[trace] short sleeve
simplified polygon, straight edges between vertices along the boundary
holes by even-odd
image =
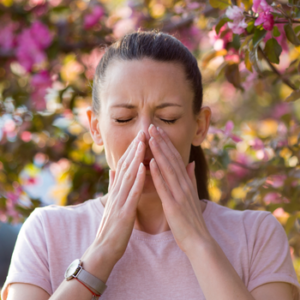
[[[260,221],[253,224],[252,237],[250,240],[250,246],[249,253],[251,253],[249,264],[250,264],[250,270],[248,288],[250,292],[260,285],[270,282],[286,282],[292,284],[293,288],[294,300],[300,300],[300,287],[295,270],[293,266],[288,240],[283,227],[273,215],[269,211],[266,215],[265,211]]]
[[[49,270],[47,247],[45,239],[44,230],[40,214],[39,212],[40,208],[36,208],[26,220],[20,229],[14,249],[7,277],[1,292],[1,299],[6,300],[8,290],[7,289],[9,284],[14,283],[29,283],[40,287],[46,291],[50,296],[52,293]]]

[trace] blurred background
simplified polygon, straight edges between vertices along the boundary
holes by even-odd
[[[285,229],[295,269],[300,280],[300,101],[300,0],[268,2],[264,0],[213,0],[201,1],[151,0],[140,1],[108,0],[32,0],[26,1],[0,0],[0,289],[4,283],[15,241],[20,228],[35,207],[52,204],[63,205],[74,205],[107,193],[108,171],[105,159],[105,148],[95,145],[89,133],[86,109],[91,103],[92,81],[95,69],[107,46],[126,34],[139,29],[146,30],[156,29],[174,35],[197,57],[203,78],[204,90],[204,105],[210,106],[212,113],[211,125],[206,139],[202,145],[210,167],[210,179],[209,186],[210,200],[236,210],[264,210],[272,212]]]

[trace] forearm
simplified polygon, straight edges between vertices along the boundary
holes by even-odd
[[[106,283],[113,268],[116,262],[107,255],[99,253],[97,256],[93,255],[90,253],[86,255],[86,252],[81,259],[83,263],[83,269],[95,276],[105,283]],[[91,300],[93,295],[90,291],[79,282],[75,278],[68,281],[65,279],[60,285],[55,292],[50,298],[50,300]],[[96,291],[89,287],[92,291],[96,292]]]
[[[213,238],[211,242],[204,245],[200,243],[195,243],[196,246],[187,253],[186,253],[190,261],[200,286],[206,299],[209,300],[255,300],[248,290],[219,245]]]

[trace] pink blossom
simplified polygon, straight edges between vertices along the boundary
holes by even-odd
[[[272,14],[268,12],[264,12],[259,15],[259,16],[255,21],[254,25],[256,26],[262,24],[264,29],[270,31],[273,29],[274,23],[274,18]]]
[[[232,6],[234,7],[229,6],[226,11],[226,16],[234,22],[228,22],[228,27],[233,30],[231,31],[234,33],[239,34],[243,33],[245,28],[248,26],[246,22],[245,23],[244,10],[245,12],[243,3],[241,3],[241,8],[237,6]]]
[[[275,174],[277,175],[272,175],[267,178],[266,183],[270,184],[271,186],[275,188],[279,188],[279,187],[283,186],[284,182],[287,177],[285,174]]]
[[[259,14],[259,15],[254,24],[256,26],[263,24],[263,27],[264,29],[269,31],[273,29],[274,23],[274,18],[272,14],[270,13],[274,10],[273,9],[265,0],[253,0],[253,5],[252,10],[257,13]]]
[[[271,192],[267,193],[264,197],[264,201],[267,205],[271,203],[280,203],[285,202],[283,203],[287,203],[291,202],[285,197],[282,197],[282,195],[280,193],[276,192]]]
[[[225,129],[219,129],[212,126],[209,127],[208,133],[218,133],[218,132],[222,133],[227,137],[231,138],[233,141],[238,142],[242,141],[242,139],[236,135],[232,133],[234,126],[233,122],[230,119],[226,124],[224,128]]]
[[[21,134],[21,139],[25,142],[29,142],[31,140],[32,136],[31,132],[27,131],[23,131]]]
[[[244,178],[250,174],[250,170],[247,168],[251,166],[252,162],[252,158],[244,153],[237,152],[233,160],[233,162],[228,163],[228,170],[227,177],[230,187],[236,186],[237,182]]]
[[[36,110],[44,110],[46,107],[45,97],[47,88],[51,87],[52,83],[52,81],[49,74],[46,70],[43,70],[33,76],[31,82],[31,84],[33,91],[31,95],[31,98],[33,106]]]
[[[280,36],[276,37],[274,37],[282,48],[283,52],[288,52],[289,48],[288,47],[287,38],[285,33],[284,26],[286,24],[276,24],[277,27],[280,33]],[[273,31],[267,31],[267,33],[264,39],[264,43],[265,42],[273,37],[272,32]]]
[[[52,40],[52,36],[46,26],[37,20],[30,28],[24,29],[18,37],[18,45],[16,51],[16,55],[20,64],[24,67],[26,71],[30,72],[34,64],[42,62],[46,60],[46,56],[43,50],[51,44]]]
[[[257,150],[264,149],[264,144],[262,140],[256,137],[256,138],[248,143],[251,145],[254,150]]]
[[[16,45],[16,43],[14,31],[18,28],[18,24],[13,22],[9,22],[9,23],[0,28],[0,48],[6,52],[12,50]]]
[[[179,38],[182,43],[191,51],[195,50],[199,45],[199,43],[202,37],[202,34],[198,27],[194,25],[193,25],[188,28],[184,28],[179,31]]]
[[[264,0],[253,0],[253,4],[252,9],[255,13],[259,13],[264,12],[272,11],[272,7]]]
[[[218,51],[226,48],[228,43],[232,42],[232,38],[233,36],[232,31],[228,31],[228,29],[226,33],[223,32],[227,30],[227,24],[226,24],[222,26],[219,32],[219,34],[217,34],[214,26],[213,30],[208,33],[209,38],[211,43],[216,51]]]
[[[86,67],[86,69],[85,74],[88,79],[93,79],[96,67],[104,53],[104,52],[97,48],[95,48],[88,54],[82,54],[81,60]]]
[[[92,27],[99,22],[100,18],[104,15],[104,10],[101,6],[97,5],[95,5],[92,9],[92,13],[85,16],[84,19],[84,28],[87,29],[91,28]]]

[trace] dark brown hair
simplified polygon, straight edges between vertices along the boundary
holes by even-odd
[[[92,107],[93,111],[97,116],[100,112],[100,91],[105,79],[105,72],[110,62],[117,59],[126,60],[140,60],[144,58],[150,58],[157,61],[180,63],[184,68],[187,80],[190,82],[194,93],[193,106],[193,110],[195,115],[199,113],[202,106],[203,98],[202,83],[201,74],[196,59],[191,53],[181,42],[171,35],[162,32],[152,31],[139,31],[134,33],[126,35],[118,41],[114,43],[107,48],[96,69],[93,83],[92,102]],[[201,146],[195,146],[191,145],[190,157],[189,162],[195,161],[196,166],[195,171],[197,182],[198,195],[200,199],[206,199],[210,200],[208,191],[209,169],[204,153]]]

